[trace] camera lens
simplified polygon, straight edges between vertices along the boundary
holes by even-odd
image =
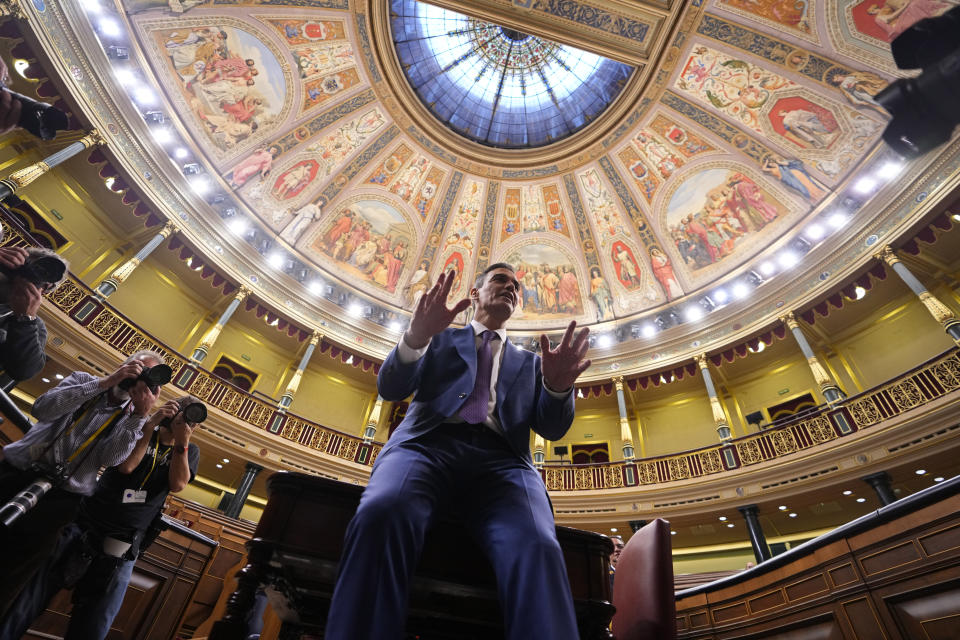
[[[172,370],[167,364],[160,364],[142,371],[140,377],[149,387],[159,387],[169,382],[172,377]]]
[[[189,423],[197,424],[198,423],[202,423],[207,417],[207,410],[204,404],[200,403],[194,403],[187,406],[183,411],[184,420]]]

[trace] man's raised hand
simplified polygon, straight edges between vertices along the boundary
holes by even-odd
[[[545,334],[541,334],[540,338],[541,350],[541,367],[544,380],[548,388],[555,391],[565,391],[571,388],[578,376],[590,366],[591,361],[583,359],[589,345],[588,340],[589,328],[584,328],[574,337],[576,322],[572,320],[566,330],[560,343],[555,349],[551,349],[549,340]]]
[[[447,328],[456,316],[470,306],[470,298],[461,299],[453,308],[447,308],[447,298],[450,292],[455,277],[453,271],[448,271],[441,274],[433,287],[420,298],[404,337],[406,344],[413,349],[419,349],[427,345],[432,337]]]

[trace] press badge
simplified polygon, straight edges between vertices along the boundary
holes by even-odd
[[[147,491],[143,490],[125,489],[123,493],[122,502],[125,503],[145,503],[147,495]]]

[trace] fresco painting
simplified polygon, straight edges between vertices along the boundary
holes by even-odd
[[[599,233],[601,245],[606,245],[613,236],[625,233],[627,228],[614,202],[606,188],[603,184],[596,169],[590,169],[578,175],[585,197],[587,207]]]
[[[397,176],[400,169],[412,154],[412,150],[405,143],[401,143],[377,166],[367,179],[367,183],[386,185]]]
[[[334,131],[309,145],[305,149],[321,165],[321,176],[330,176],[340,168],[351,154],[358,150],[386,124],[386,119],[378,108],[374,108],[358,117],[338,127]]]
[[[668,179],[677,169],[683,165],[684,161],[655,134],[647,128],[641,128],[632,138],[631,143],[647,161],[648,165],[655,169],[661,178]]]
[[[502,241],[518,233],[555,232],[569,237],[569,232],[564,217],[558,190],[556,184],[539,187],[530,184],[519,188],[507,189],[505,193],[504,214],[500,239]]]
[[[590,270],[590,297],[594,304],[596,312],[596,318],[598,322],[614,319],[613,300],[610,289],[599,267],[592,267]]]
[[[465,261],[463,254],[459,251],[455,251],[448,255],[443,265],[442,272],[454,272],[454,278],[448,298],[451,303],[458,301],[466,296],[469,291],[470,287],[468,279],[464,277]]]
[[[846,71],[839,68],[828,71],[826,78],[827,83],[837,87],[848,101],[855,106],[868,108],[877,112],[886,118],[890,114],[881,107],[874,97],[878,93],[888,86],[888,82],[876,74],[863,71]]]
[[[611,249],[611,258],[619,281],[629,292],[638,289],[642,283],[640,267],[632,250],[627,244],[622,241],[613,242]]]
[[[722,4],[770,21],[788,29],[798,31],[804,34],[811,34],[810,5],[810,0],[721,0]]]
[[[390,191],[406,201],[410,201],[411,197],[416,193],[417,187],[427,171],[430,163],[426,157],[421,155],[414,158],[402,171],[400,175],[394,183],[390,186]]]
[[[521,301],[518,305],[513,317],[520,319],[555,319],[582,315],[584,311],[583,291],[590,289],[582,286],[576,275],[576,263],[557,248],[547,244],[528,244],[511,251],[503,260],[515,266],[517,278],[521,285]]]
[[[683,295],[683,290],[678,281],[669,258],[663,250],[659,246],[654,246],[649,249],[652,269],[654,277],[660,284],[665,294],[668,302]]]
[[[828,192],[828,187],[817,179],[810,175],[803,162],[797,159],[787,159],[780,156],[771,155],[764,158],[761,168],[764,172],[770,175],[812,204],[816,203],[826,196]]]
[[[355,62],[352,47],[348,42],[332,42],[305,46],[292,51],[293,56],[299,70],[300,77],[305,79],[353,66]]]
[[[313,241],[311,248],[333,259],[346,275],[371,283],[393,294],[410,261],[410,249],[414,246],[415,234],[412,226],[402,214],[389,204],[378,200],[366,199],[353,202],[340,208],[331,216],[331,221]]]
[[[626,167],[638,190],[649,203],[652,200],[661,181],[654,174],[641,157],[632,144],[627,144],[617,154],[622,164]]]
[[[939,16],[957,4],[948,0],[862,0],[852,5],[849,10],[856,30],[862,34],[883,42],[889,43],[911,26],[922,19]]]
[[[756,234],[769,224],[785,215],[787,211],[779,201],[744,173],[726,168],[713,168],[691,175],[679,186],[667,205],[666,218],[667,229],[681,259],[686,267],[694,271],[713,265],[743,250],[746,245],[755,244]]]
[[[323,103],[338,94],[360,83],[360,77],[356,68],[352,67],[347,69],[312,79],[304,83],[304,99],[302,107],[304,110]]]
[[[151,34],[159,51],[163,52],[171,76],[177,80],[170,89],[178,92],[200,124],[207,138],[220,150],[230,150],[254,135],[274,126],[282,110],[287,89],[282,68],[275,55],[255,35],[234,27],[221,24],[199,24],[155,31]]]
[[[693,157],[704,152],[715,151],[715,147],[700,137],[691,132],[686,128],[679,125],[663,115],[657,115],[648,126],[650,130],[662,137],[676,152],[687,158]]]
[[[679,91],[694,98],[710,109],[717,109],[727,116],[741,123],[757,133],[764,133],[761,123],[762,109],[778,91],[796,88],[797,84],[771,71],[704,46],[696,46],[674,85]]]
[[[474,238],[477,238],[484,193],[483,184],[479,181],[472,179],[468,179],[453,214],[452,219],[448,224],[451,231],[444,241],[442,249],[442,253],[446,254],[450,249],[457,249],[472,257],[474,246]]]
[[[315,179],[319,169],[319,163],[312,159],[298,162],[276,177],[271,189],[271,195],[278,200],[288,200],[297,196]]]
[[[429,171],[426,178],[420,186],[415,198],[412,203],[414,207],[418,212],[423,220],[427,218],[435,202],[442,183],[446,175],[446,171],[436,166],[432,166]]]
[[[274,159],[280,152],[279,147],[271,146],[271,147],[257,149],[238,164],[225,176],[229,181],[232,187],[240,187],[255,176],[259,176],[259,180],[264,180],[270,173]]]
[[[509,188],[505,190],[503,207],[504,211],[500,241],[502,241],[521,231],[521,207],[522,197],[520,188]]]
[[[841,133],[836,117],[825,107],[815,104],[803,97],[794,96],[780,99],[773,104],[768,117],[775,131],[798,147],[805,149],[828,149]]]
[[[547,224],[549,229],[557,232],[569,237],[570,234],[557,184],[549,184],[541,187],[541,195],[547,215]]]
[[[319,41],[336,40],[342,40],[346,38],[345,26],[343,21],[316,21],[281,19],[268,20],[283,36],[289,45],[293,46],[314,43]]]

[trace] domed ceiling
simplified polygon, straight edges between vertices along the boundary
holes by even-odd
[[[110,150],[182,227],[182,234],[223,269],[290,317],[381,357],[396,339],[415,301],[444,269],[457,272],[452,297],[466,296],[475,274],[496,260],[516,264],[525,295],[510,327],[520,332],[557,331],[574,319],[618,346],[587,375],[642,369],[687,356],[756,328],[845,276],[850,268],[917,213],[911,204],[877,196],[917,177],[937,155],[904,167],[879,139],[888,117],[871,96],[896,76],[888,42],[913,20],[949,5],[925,2],[889,21],[869,9],[877,0],[812,2],[771,0],[657,1],[625,3],[531,0],[438,1],[436,7],[407,0],[243,1],[227,4],[196,0],[122,0],[123,14],[101,5],[37,11],[50,25],[68,23],[81,35],[79,47],[54,42],[67,66],[74,62],[75,93],[110,137]]]

